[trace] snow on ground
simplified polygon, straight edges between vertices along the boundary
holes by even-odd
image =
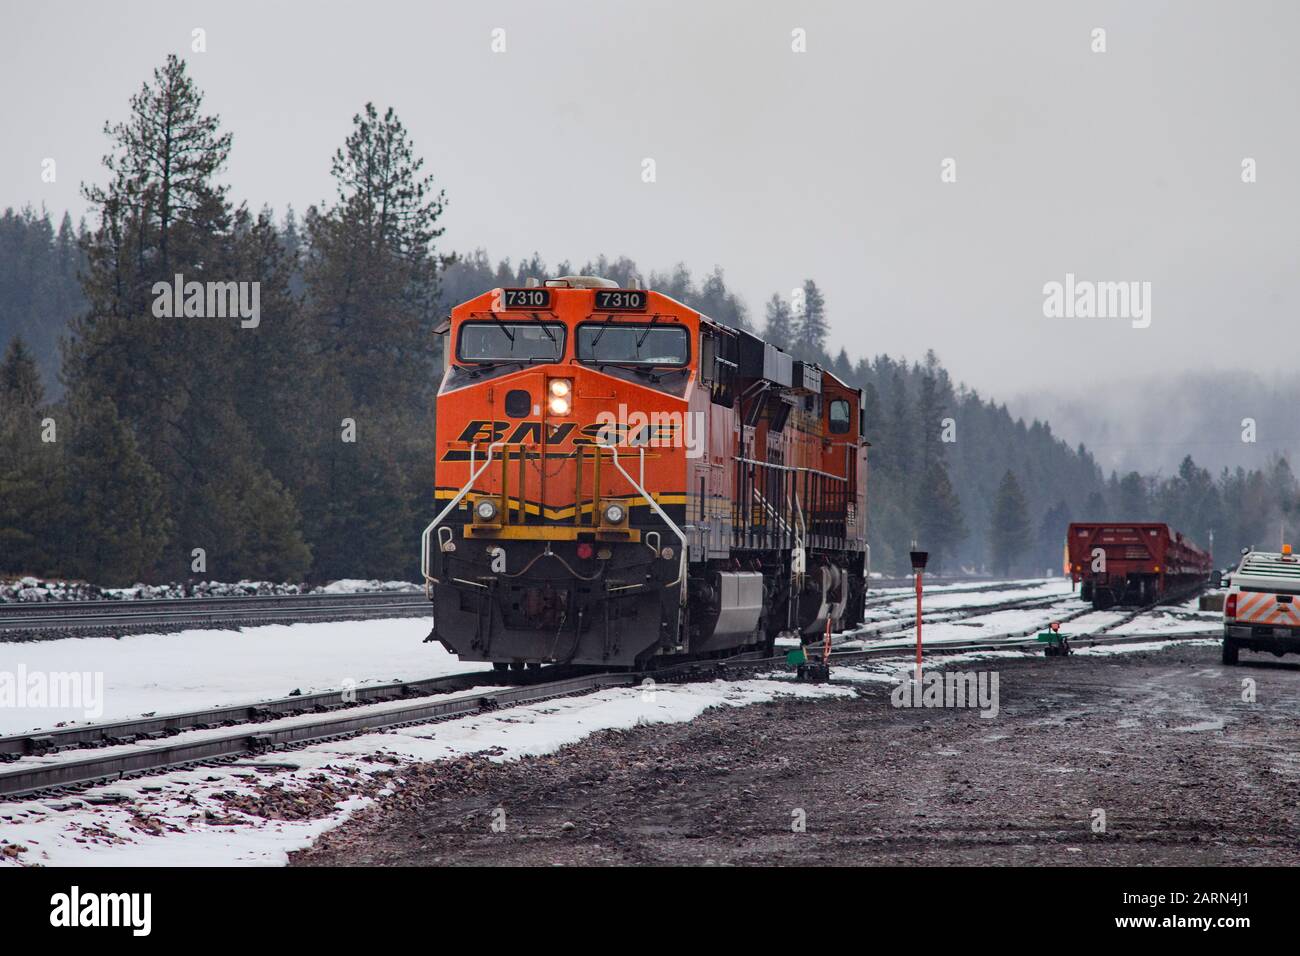
[[[1117,628],[1113,633],[1120,634],[1175,633],[1190,633],[1221,630],[1223,621],[1223,611],[1199,611],[1196,600],[1182,604],[1156,608]]]
[[[923,582],[924,594],[954,594],[967,593],[971,598],[981,594],[999,594],[1003,601],[1017,596],[1035,593],[1040,587],[1062,585],[1068,593],[1069,578],[1042,578],[1009,580],[1004,582],[986,581],[974,582],[932,583],[928,577]],[[914,586],[881,588],[872,587],[869,581],[868,586],[868,600],[897,596],[899,598],[914,597]],[[986,587],[997,590],[986,591]]]
[[[995,611],[975,617],[947,622],[922,622],[922,646],[949,642],[995,638],[1019,634],[1033,628],[1045,628],[1051,621],[1060,619],[1064,614],[1078,609],[1065,600],[1046,607]],[[863,644],[870,647],[915,644],[915,631],[910,629],[898,635],[876,640],[868,633],[863,634]]]
[[[423,590],[422,586],[411,582],[350,579],[342,579],[322,586],[315,589],[312,593],[340,594],[377,591],[418,592]]]
[[[1009,601],[1027,600],[1038,597],[1068,596],[1072,590],[1069,578],[1059,578],[1034,581],[1012,582],[1004,589],[971,592],[958,589],[954,586],[933,588],[923,585],[922,612],[999,604]],[[899,594],[899,600],[884,606],[910,612],[915,608],[915,590],[905,590]]]
[[[0,861],[16,865],[281,865],[290,851],[307,846],[318,834],[338,825],[374,798],[364,792],[338,801],[331,812],[315,820],[270,820],[232,808],[221,795],[257,796],[254,778],[281,783],[290,791],[313,791],[331,784],[352,791],[369,789],[376,797],[384,794],[378,772],[395,771],[400,779],[401,765],[488,751],[490,759],[502,761],[550,752],[599,730],[628,728],[645,724],[689,721],[712,706],[744,706],[786,696],[821,698],[852,695],[851,688],[796,683],[787,679],[661,685],[651,688],[620,688],[350,739],[263,757],[263,762],[291,762],[299,769],[261,776],[245,767],[177,771],[96,788],[83,794],[89,800],[110,792],[135,797],[135,803],[96,805],[79,798],[0,804],[4,840],[27,848],[12,858],[0,853]]]
[[[1138,642],[1127,644],[1074,648],[1071,653],[1089,656],[1111,656],[1124,653],[1147,652],[1161,649],[1169,646],[1174,642],[1157,640],[1148,642]],[[1181,640],[1177,642],[1179,647],[1219,646],[1222,639],[1208,638],[1200,640]]]
[[[123,588],[104,588],[84,582],[59,579],[42,579],[29,576],[21,578],[0,579],[0,604],[11,602],[61,602],[91,600],[125,600],[170,599],[193,597],[244,597],[256,595],[279,595],[288,596],[311,593],[353,593],[365,591],[385,591],[418,592],[423,586],[412,582],[346,579],[313,588],[296,583],[242,580],[238,582],[205,581],[194,583],[139,584]]]
[[[886,682],[895,683],[911,675],[915,659],[906,655],[894,658],[884,658],[847,665],[838,665],[831,668],[831,680],[852,683]],[[1114,656],[1132,653],[1156,651],[1176,645],[1180,647],[1216,646],[1221,642],[1216,639],[1199,640],[1156,640],[1138,643],[1072,648],[1072,654],[1091,656]],[[922,667],[942,671],[956,664],[1004,659],[1042,656],[1042,651],[1036,648],[1028,650],[995,650],[962,652],[942,655],[924,663]]]
[[[437,643],[423,643],[431,623],[422,617],[357,621],[259,625],[237,630],[190,630],[172,634],[142,634],[115,639],[98,637],[0,644],[0,676],[76,672],[102,675],[102,699],[90,694],[75,707],[0,706],[0,735],[51,727],[62,721],[105,721],[193,710],[200,707],[250,703],[287,696],[296,689],[306,692],[340,689],[349,678],[359,686],[369,683],[416,679],[487,668],[491,665],[461,662]]]

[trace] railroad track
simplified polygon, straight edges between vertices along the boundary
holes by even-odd
[[[1171,606],[1194,597],[1205,588],[1201,585],[1196,585],[1167,595],[1153,602],[1122,612],[1120,618],[1105,625],[1097,633],[1107,634],[1131,622],[1142,615],[1163,606]],[[1108,608],[1095,613],[1105,613],[1112,609]],[[1217,632],[1220,637],[1222,632]]]
[[[251,704],[223,706],[176,714],[66,727],[0,737],[0,763],[13,761],[29,756],[40,756],[72,749],[88,749],[160,739],[185,732],[261,722],[310,713],[330,712],[349,707],[456,692],[488,684],[498,685],[511,676],[491,670],[479,670],[414,681],[363,685],[352,689],[303,694]],[[526,679],[536,672],[515,673],[517,678]]]
[[[1030,595],[1029,596],[993,603],[957,606],[929,612],[923,611],[923,623],[949,623],[983,616],[1005,610],[1018,610],[1050,607],[1070,601],[1073,595]],[[839,636],[844,640],[863,640],[915,629],[916,615],[912,613],[892,621],[866,623],[848,634]],[[1059,621],[1066,621],[1093,611],[1089,606],[1082,609],[1076,609],[1054,618]]]
[[[965,584],[958,586],[945,586],[942,591],[933,589],[933,584],[927,593],[934,596],[983,593],[1010,590],[1023,590],[1034,585],[1032,581],[1006,581],[993,583]],[[900,593],[870,598],[865,601],[865,608],[880,607],[913,599],[913,591],[905,590]],[[876,589],[884,589],[877,584]]]
[[[41,602],[0,604],[0,641],[36,640],[86,634],[113,635],[121,633],[174,629],[179,627],[332,620],[353,620],[362,618],[423,616],[431,613],[428,601],[419,592],[362,592],[346,594],[273,595],[148,599],[125,601]]]
[[[925,655],[1004,650],[1037,650],[1044,647],[1035,634],[1042,628],[1036,627],[1010,635],[980,640],[960,641],[948,641],[924,646]],[[1164,634],[1140,634],[1118,635],[1103,634],[1070,636],[1069,640],[1072,648],[1166,641],[1200,640],[1219,636],[1217,631]],[[844,663],[910,652],[913,645],[893,644],[853,650],[832,651],[829,663]]]
[[[43,757],[70,748],[112,747],[123,744],[150,744],[116,752],[0,769],[0,798],[21,799],[61,795],[110,782],[184,768],[225,766],[241,758],[261,760],[285,750],[373,732],[431,723],[615,687],[634,687],[649,678],[658,683],[737,678],[743,674],[786,667],[785,657],[762,657],[751,654],[713,661],[697,661],[644,672],[598,672],[554,677],[550,667],[523,677],[523,684],[485,687],[481,693],[455,694],[501,680],[500,672],[483,671],[355,689],[355,701],[345,701],[341,690],[267,702],[73,728],[65,728],[0,738],[0,756],[12,761]],[[1036,650],[1043,646],[1027,634],[938,644],[925,648],[928,656],[992,650]],[[1201,639],[1214,634],[1080,636],[1071,640],[1075,647],[1167,640]],[[907,653],[906,645],[885,645],[831,652],[828,663],[841,665]],[[179,740],[165,738],[227,725],[231,732]],[[271,726],[258,725],[282,718],[321,712],[314,720]],[[403,701],[405,705],[378,708],[374,705]]]
[[[84,788],[163,771],[225,764],[242,757],[259,757],[288,748],[342,739],[359,734],[429,723],[616,686],[631,686],[643,675],[604,672],[504,687],[487,688],[482,693],[448,697],[446,693],[406,701],[405,705],[378,710],[364,706],[339,710],[311,721],[274,726],[247,725],[224,734],[171,741],[115,752],[0,770],[0,796],[12,799],[63,795]],[[177,715],[171,719],[184,723],[195,715]]]
[[[1045,608],[1071,601],[1076,595],[1033,596],[990,604],[960,606],[923,614],[925,623],[950,623],[978,617],[1003,610]],[[1193,586],[1144,605],[1122,612],[1121,617],[1102,626],[1094,634],[1099,635],[1108,634],[1159,607],[1172,605],[1190,598],[1201,590],[1200,586]],[[915,614],[900,619],[878,626],[867,624],[848,635],[842,636],[840,643],[847,641],[863,641],[915,629]],[[1023,630],[1011,632],[1003,637],[1027,637],[1035,634],[1053,621],[1062,624],[1096,613],[1104,613],[1087,604],[1059,614]],[[1089,635],[1065,634],[1073,642]],[[1171,639],[1178,635],[1166,635]]]

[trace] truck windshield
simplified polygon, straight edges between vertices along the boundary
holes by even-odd
[[[603,363],[666,366],[684,366],[689,360],[688,330],[680,326],[669,325],[594,323],[581,325],[577,328],[577,356],[580,361],[597,364]]]
[[[566,330],[563,324],[529,321],[475,322],[461,324],[457,346],[457,357],[464,362],[484,363],[505,362],[558,362],[563,356]]]

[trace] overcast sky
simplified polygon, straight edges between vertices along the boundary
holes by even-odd
[[[538,251],[547,261],[625,254],[657,270],[683,260],[697,275],[719,264],[760,323],[765,298],[813,276],[826,291],[833,347],[917,357],[932,346],[957,378],[999,398],[1038,388],[1094,387],[1185,368],[1292,369],[1299,285],[1300,4],[1248,2],[687,2],[239,2],[11,3],[1,5],[0,206],[44,203],[55,214],[84,209],[77,186],[102,179],[103,122],[124,117],[128,99],[170,51],[181,54],[235,142],[226,177],[237,200],[299,210],[332,195],[328,161],[365,101],[396,108],[449,199],[443,247],[517,258]],[[1090,280],[1151,282],[1151,327],[1136,330],[1128,319],[1045,318],[1043,285],[1068,273]],[[941,162],[956,159],[957,182],[941,183]],[[1245,157],[1256,160],[1258,182],[1241,182]],[[657,182],[642,183],[642,159],[655,159]],[[206,53],[190,51],[194,28],[206,30]],[[506,53],[491,52],[493,28],[505,29]],[[40,180],[46,157],[57,160],[57,182]],[[794,29],[806,30],[806,53],[791,51]],[[1096,27],[1106,30],[1106,53],[1091,52]]]

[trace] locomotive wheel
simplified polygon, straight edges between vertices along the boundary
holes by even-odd
[[[511,668],[508,662],[493,662],[493,669],[497,672],[506,672]]]

